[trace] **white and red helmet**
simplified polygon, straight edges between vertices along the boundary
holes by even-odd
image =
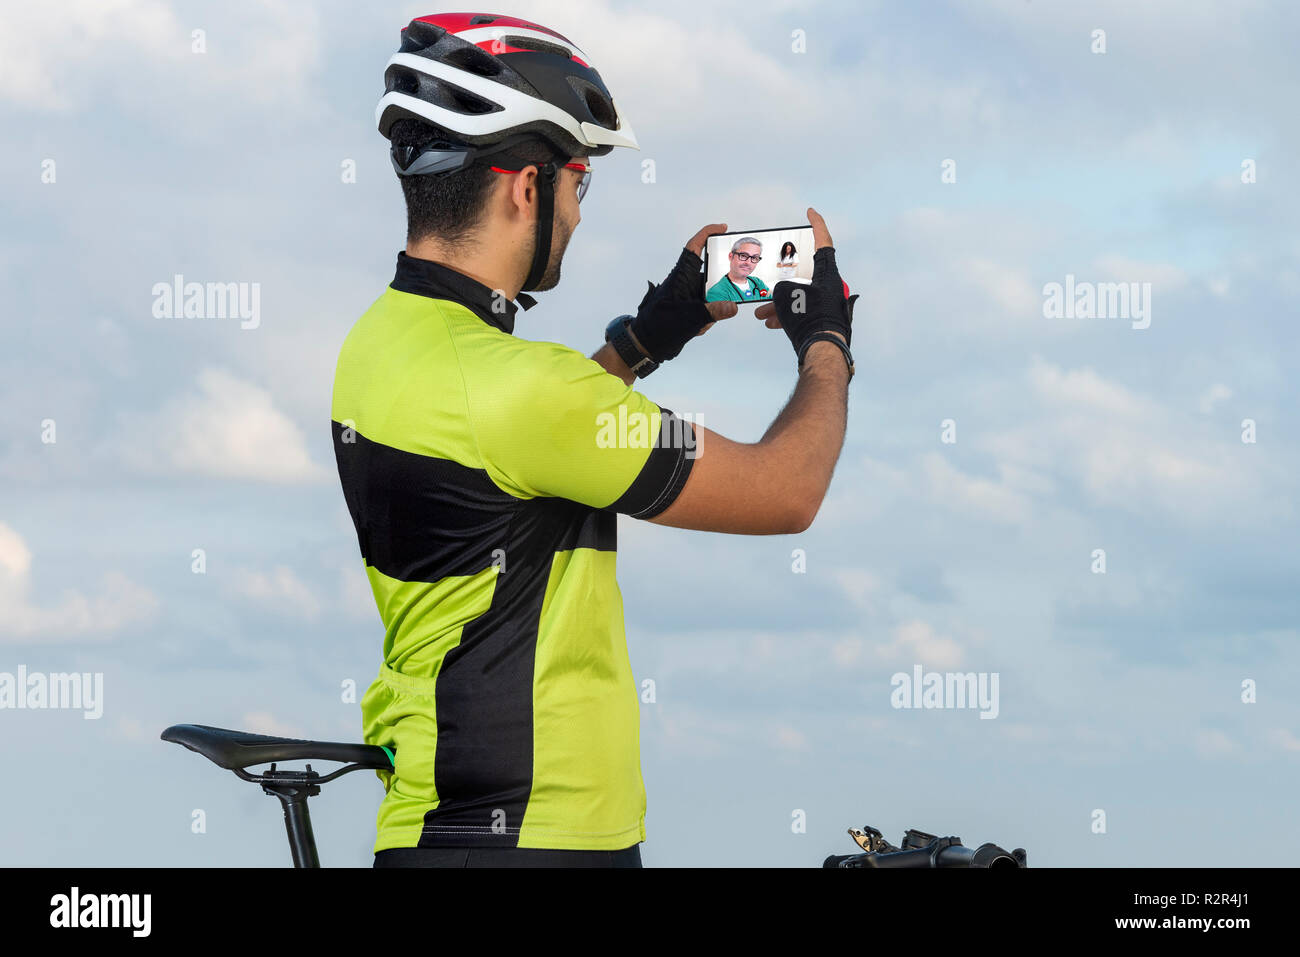
[[[616,106],[612,96],[586,55],[564,36],[539,24],[513,17],[475,13],[444,13],[417,18],[403,29],[401,47],[389,60],[385,72],[385,92],[376,109],[377,129],[387,138],[395,121],[410,117],[445,131],[448,138],[472,149],[457,162],[449,153],[441,164],[436,155],[426,159],[420,172],[448,171],[467,163],[471,155],[483,155],[532,136],[544,138],[565,156],[604,156],[616,146],[639,149],[635,136]],[[393,154],[397,172],[411,174],[418,156]]]

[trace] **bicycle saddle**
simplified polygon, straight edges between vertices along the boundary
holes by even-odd
[[[273,762],[315,759],[354,763],[366,768],[387,770],[393,768],[392,750],[375,745],[325,742],[271,736],[194,724],[182,724],[169,727],[161,733],[162,740],[177,743],[204,756],[222,768],[233,770]]]

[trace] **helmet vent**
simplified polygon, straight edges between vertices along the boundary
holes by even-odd
[[[404,69],[391,68],[388,73],[386,91],[393,91],[409,95],[418,95],[419,81],[415,75]]]
[[[588,90],[585,97],[588,108],[599,125],[606,128],[615,129],[618,125],[617,116],[609,100],[593,90]]]
[[[402,38],[399,52],[411,53],[418,52],[434,45],[446,35],[448,31],[444,28],[436,24],[420,20],[413,20],[402,32]]]
[[[443,60],[478,76],[494,77],[500,74],[502,70],[500,62],[492,55],[473,45],[465,45],[448,53]]]
[[[481,14],[473,16],[469,22],[472,25],[486,24],[494,22],[498,17],[494,15],[486,15]]]
[[[504,36],[501,41],[506,44],[524,50],[551,54],[560,56],[567,60],[571,58],[570,51],[565,47],[534,38],[519,36]]]
[[[577,76],[570,76],[566,78],[570,86],[581,99],[597,124],[608,129],[618,129],[618,117],[612,102],[607,94],[589,81]]]
[[[488,113],[500,110],[500,106],[459,87],[443,83],[442,90],[448,100],[447,106],[463,114],[476,115]]]

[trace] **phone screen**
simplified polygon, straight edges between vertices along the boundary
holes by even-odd
[[[814,246],[812,226],[801,226],[730,232],[709,237],[705,249],[705,301],[733,301],[743,304],[771,301],[774,283],[784,280],[807,283],[812,279]]]

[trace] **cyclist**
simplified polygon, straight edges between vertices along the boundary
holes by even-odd
[[[778,285],[766,322],[787,332],[801,369],[794,395],[760,443],[735,443],[654,403],[632,386],[737,306],[705,302],[700,250],[721,223],[696,233],[663,283],[650,286],[633,316],[615,319],[594,356],[514,335],[516,313],[535,302],[523,291],[552,289],[591,174],[589,159],[637,142],[591,60],[559,33],[525,20],[483,14],[444,14],[411,20],[389,65],[376,115],[405,194],[409,230],[393,281],[350,331],[340,351],[331,414],[339,476],[385,631],[382,665],[361,702],[365,741],[396,748],[395,769],[378,773],[387,790],[378,812],[375,866],[579,865],[639,866],[646,804],[639,759],[639,711],[615,574],[617,512],[668,526],[748,534],[788,534],[808,528],[825,494],[845,431],[851,310],[822,218],[809,210],[819,246],[814,281],[795,303],[791,290]]]

